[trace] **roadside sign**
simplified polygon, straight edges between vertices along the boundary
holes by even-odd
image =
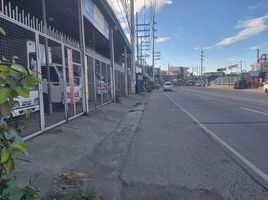
[[[75,100],[74,89],[74,83],[73,70],[73,66],[72,51],[71,49],[67,49],[67,58],[68,70],[69,86],[70,87],[69,96],[68,98],[70,98],[70,104],[73,105]]]

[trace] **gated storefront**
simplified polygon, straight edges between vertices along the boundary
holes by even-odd
[[[30,122],[29,128],[22,134],[26,139],[81,115],[86,112],[86,103],[91,111],[92,110],[113,100],[113,86],[118,91],[121,97],[125,97],[125,68],[121,65],[115,64],[114,71],[109,59],[88,48],[86,54],[87,76],[84,76],[84,69],[82,59],[82,53],[78,42],[51,27],[46,28],[38,19],[10,4],[6,4],[1,0],[0,17],[0,25],[6,32],[6,36],[0,36],[1,47],[0,48],[0,56],[7,59],[11,59],[13,55],[18,57],[17,62],[30,70],[44,82],[37,87],[32,89],[29,98],[25,98],[19,97],[17,100],[19,104],[12,112],[14,117],[9,123],[19,119],[23,118],[26,110],[31,111]],[[112,85],[113,75],[115,79],[116,86]],[[86,87],[89,92],[84,92]]]

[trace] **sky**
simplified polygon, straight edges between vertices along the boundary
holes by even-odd
[[[207,72],[214,71],[218,68],[227,67],[231,65],[240,63],[242,59],[243,69],[250,70],[250,64],[256,63],[256,49],[259,48],[261,53],[268,53],[268,0],[176,0],[156,0],[157,4],[157,11],[156,15],[157,23],[157,28],[156,51],[161,51],[161,60],[155,64],[165,70],[168,65],[179,66],[185,66],[191,69],[200,65],[200,52],[202,47],[204,50],[204,70]],[[144,0],[135,0],[136,11],[142,13],[143,9]],[[150,5],[150,0],[145,0],[146,4]],[[127,30],[127,26],[123,24],[123,28]]]

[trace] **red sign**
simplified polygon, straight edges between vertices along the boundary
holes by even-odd
[[[70,90],[69,92],[70,104],[73,105],[75,101],[74,88],[74,83],[73,70],[73,66],[72,51],[71,49],[67,49],[67,56],[68,72],[69,84]]]

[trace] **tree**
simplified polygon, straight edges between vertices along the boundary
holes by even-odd
[[[29,121],[29,113],[25,113],[25,118],[16,122],[11,125],[7,122],[8,119],[12,119],[12,109],[16,104],[15,98],[21,96],[26,98],[29,97],[30,91],[33,87],[41,83],[41,81],[38,77],[34,76],[30,70],[16,63],[17,56],[13,56],[10,62],[3,58],[0,61],[0,200],[38,200],[37,189],[30,185],[23,188],[19,187],[16,183],[13,173],[15,169],[16,155],[18,152],[27,153],[27,146],[19,135],[19,133],[26,129]],[[0,37],[5,37],[6,33],[3,28],[0,27]]]

